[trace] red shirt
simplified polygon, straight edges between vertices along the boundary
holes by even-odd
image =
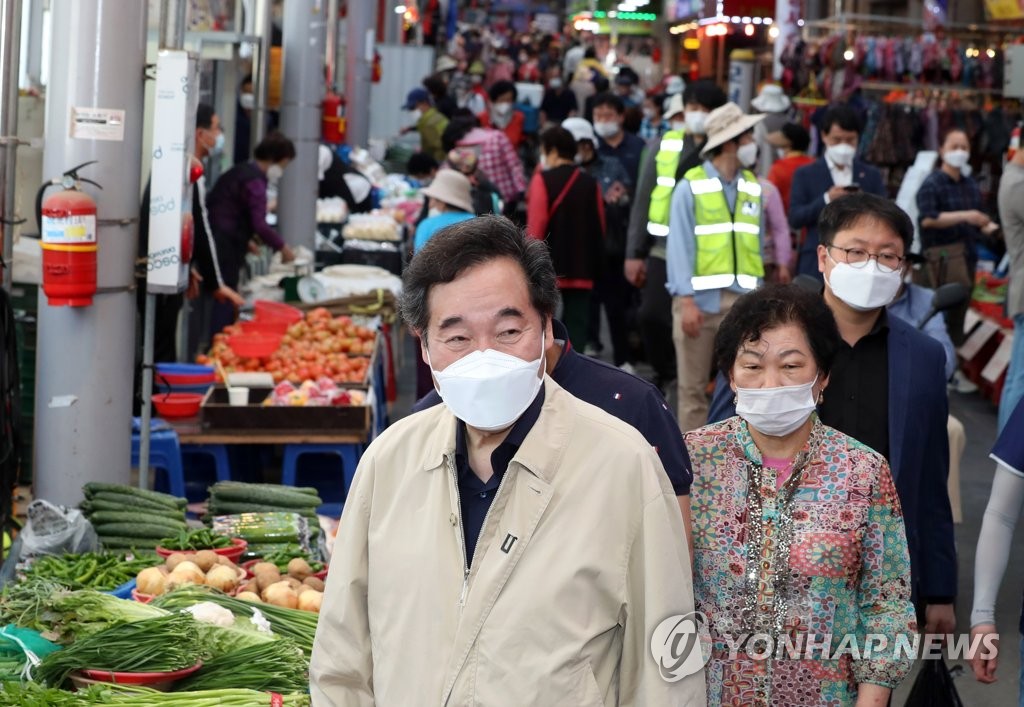
[[[794,173],[798,169],[815,161],[812,157],[802,154],[780,158],[774,162],[767,176],[768,180],[777,187],[781,195],[786,212],[789,213],[791,188]]]

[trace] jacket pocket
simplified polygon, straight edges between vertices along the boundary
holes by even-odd
[[[581,707],[603,707],[604,701],[601,691],[589,661],[585,661],[581,668],[577,671],[576,680],[576,699],[575,704]]]

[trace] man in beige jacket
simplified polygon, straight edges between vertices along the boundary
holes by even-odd
[[[690,564],[679,508],[656,453],[635,429],[567,393],[544,374],[543,355],[558,297],[555,273],[544,243],[527,239],[506,219],[482,216],[441,230],[415,257],[405,273],[402,309],[406,321],[424,342],[423,351],[444,404],[407,417],[389,428],[364,454],[342,515],[310,668],[313,705],[460,705],[504,706],[705,705],[705,682],[694,619]]]

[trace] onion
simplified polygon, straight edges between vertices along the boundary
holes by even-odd
[[[210,570],[206,577],[206,585],[220,590],[226,593],[233,591],[238,585],[238,574],[236,570],[222,565],[217,565]]]
[[[297,608],[301,610],[319,613],[322,603],[323,593],[310,589],[298,596]]]
[[[191,584],[204,584],[205,576],[192,562],[183,562],[169,575],[167,588],[169,589]]]
[[[278,583],[269,587],[264,593],[264,598],[267,603],[277,606],[294,609],[298,607],[298,597],[294,591],[288,586],[282,583]]]
[[[136,579],[137,589],[140,593],[155,596],[159,596],[165,592],[168,579],[160,569],[156,567],[151,567],[143,570],[138,574]]]

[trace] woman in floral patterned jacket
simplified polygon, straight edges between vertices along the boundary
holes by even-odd
[[[872,449],[821,423],[816,414],[840,340],[832,314],[822,299],[795,286],[770,286],[741,297],[724,319],[715,342],[716,360],[736,394],[738,416],[685,434],[694,472],[693,492],[694,587],[697,609],[705,615],[711,635],[711,659],[707,666],[708,705],[785,705],[886,705],[890,693],[911,671],[917,627],[910,597],[910,566],[902,512],[886,460]]]

